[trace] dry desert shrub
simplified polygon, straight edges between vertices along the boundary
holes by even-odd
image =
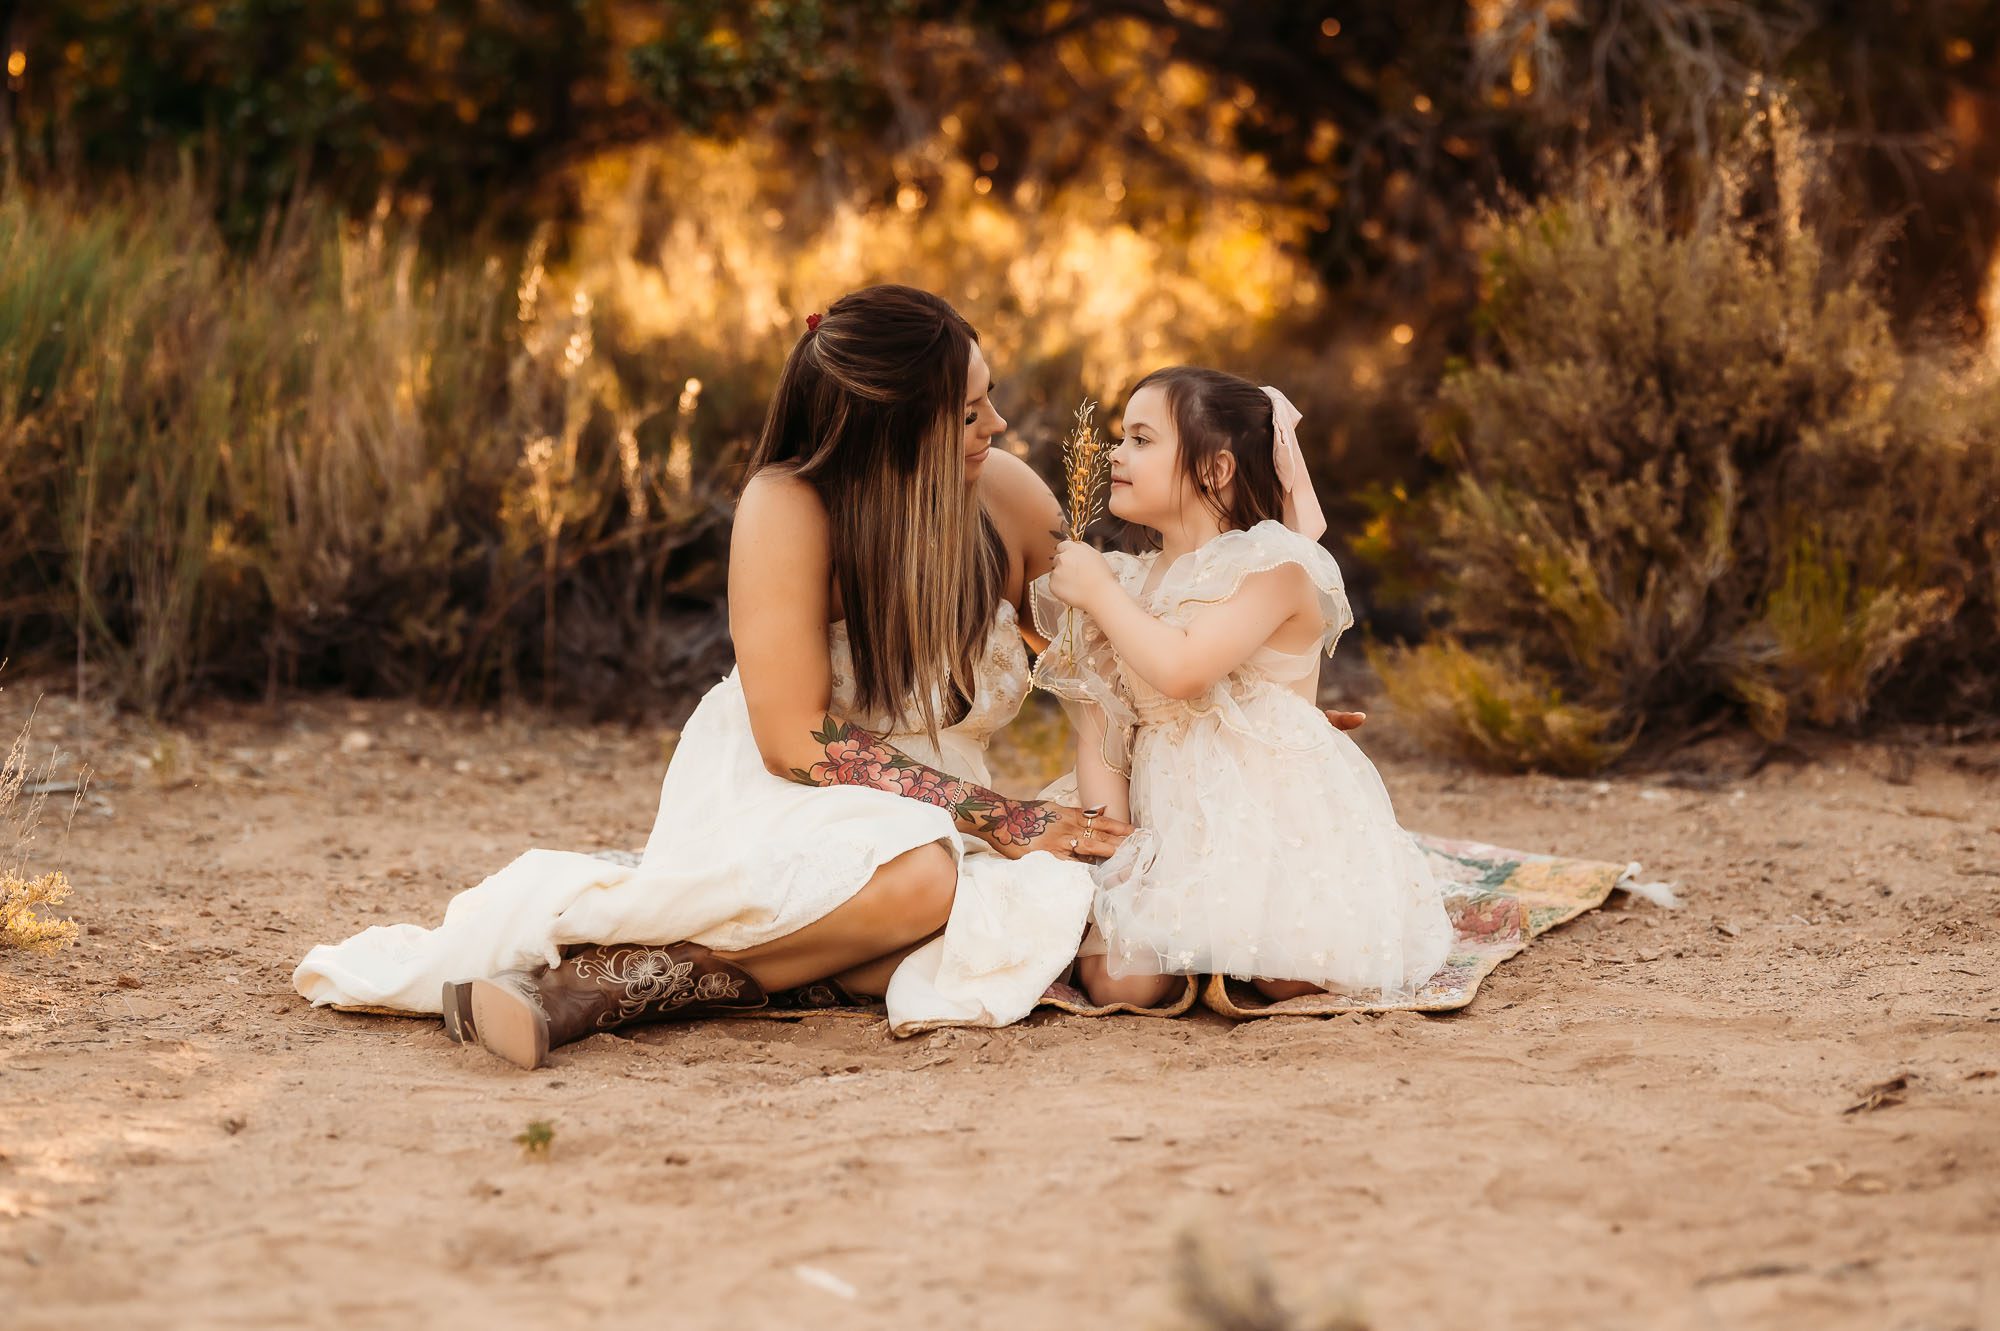
[[[1989,371],[1899,343],[1859,261],[1840,262],[1822,225],[1813,150],[1776,99],[1754,108],[1690,211],[1676,212],[1667,173],[1649,146],[1585,166],[1568,188],[1493,218],[1481,308],[1485,353],[1446,376],[1435,412],[1437,449],[1451,476],[1401,515],[1424,539],[1443,631],[1428,642],[1375,654],[1391,696],[1431,741],[1494,767],[1590,771],[1618,757],[1646,730],[1663,742],[1730,708],[1774,740],[1795,726],[1846,727],[1878,715],[1959,718],[2000,698],[2000,384]]]
[[[72,889],[62,872],[49,872],[29,881],[8,870],[0,869],[0,947],[40,952],[52,952],[73,943],[79,928],[73,920],[43,918],[37,914],[37,907],[54,907],[66,900]]]
[[[60,906],[71,892],[64,873],[54,870],[28,877],[27,853],[36,836],[54,772],[54,755],[38,769],[28,757],[32,718],[16,737],[0,764],[0,883],[0,948],[53,952],[75,941],[79,928],[73,920],[41,916],[37,908]],[[79,779],[75,796],[80,800],[83,782]]]

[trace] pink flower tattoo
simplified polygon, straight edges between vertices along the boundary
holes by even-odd
[[[1054,817],[1041,801],[1022,802],[1004,801],[998,811],[987,815],[986,830],[991,833],[993,843],[1001,845],[1028,845],[1046,831]]]
[[[878,741],[864,735],[859,737],[841,739],[826,745],[826,760],[815,763],[811,771],[812,785],[858,785],[882,787],[891,757],[890,751]]]
[[[884,790],[947,810],[971,829],[981,815],[1008,802],[992,791],[915,761],[874,735],[829,715],[813,737],[822,746],[825,757],[809,769],[795,768],[791,774],[794,781],[815,786],[852,785]]]

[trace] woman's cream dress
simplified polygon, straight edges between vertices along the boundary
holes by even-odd
[[[851,899],[885,861],[935,841],[954,854],[960,874],[947,930],[898,967],[886,996],[891,1029],[902,1035],[945,1024],[1004,1025],[1020,1019],[1072,962],[1089,913],[1094,884],[1086,867],[1040,851],[1011,861],[976,839],[958,834],[947,811],[900,795],[858,786],[812,787],[770,774],[754,740],[741,683],[734,671],[707,693],[688,722],[664,779],[655,823],[638,866],[623,867],[584,853],[533,849],[451,901],[434,930],[408,923],[368,928],[339,944],[315,946],[295,970],[294,984],[313,1003],[437,1013],[444,983],[557,960],[564,944],[691,941],[728,953],[790,935]],[[829,627],[834,714],[881,734],[907,755],[961,778],[990,786],[985,750],[992,733],[1016,716],[1029,687],[1028,661],[1012,606],[1003,601],[992,624],[968,715],[939,733],[936,745],[857,710],[851,657],[843,624]]]

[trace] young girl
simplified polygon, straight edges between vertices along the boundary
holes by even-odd
[[[1079,977],[1094,1002],[1157,1007],[1196,973],[1250,978],[1272,1000],[1330,989],[1367,997],[1412,993],[1444,962],[1452,936],[1439,891],[1370,761],[1316,709],[1319,658],[1353,622],[1337,564],[1316,540],[1325,528],[1294,432],[1300,414],[1280,392],[1210,369],[1176,366],[1149,374],[1131,393],[1113,460],[1109,512],[1156,535],[1158,551],[1133,558],[1066,541],[1034,592],[1038,627],[1056,642],[1036,665],[1036,680],[1067,700],[1079,731],[1078,803],[1143,828],[1103,867]]]

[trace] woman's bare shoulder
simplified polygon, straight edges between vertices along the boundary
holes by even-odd
[[[1049,486],[1026,461],[997,447],[989,456],[978,481],[985,505],[1004,535],[1011,538],[1029,534],[1045,535],[1061,524],[1061,508]]]
[[[785,467],[766,467],[749,478],[739,498],[735,520],[736,535],[752,534],[761,538],[783,538],[787,533],[824,546],[829,526],[827,505],[817,489]]]
[[[741,492],[732,528],[730,563],[732,594],[761,594],[771,588],[800,582],[823,583],[832,563],[831,525],[825,502],[814,486],[785,469],[767,467],[750,478]]]
[[[747,479],[739,500],[739,507],[749,506],[757,509],[796,513],[809,510],[824,516],[826,511],[824,500],[816,488],[786,465],[773,465],[762,468]]]

